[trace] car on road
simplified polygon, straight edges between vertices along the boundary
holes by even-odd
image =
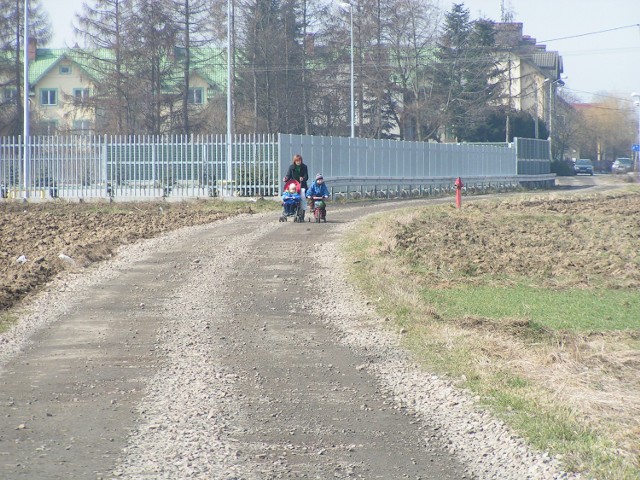
[[[574,164],[574,170],[575,174],[585,174],[594,175],[594,170],[593,163],[588,159],[578,159]]]
[[[617,158],[613,163],[611,169],[612,173],[625,173],[633,171],[633,163],[630,158]]]

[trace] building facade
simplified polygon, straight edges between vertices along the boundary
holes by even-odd
[[[107,69],[96,68],[96,57],[107,58],[113,54],[107,50],[98,55],[75,48],[67,49],[38,48],[33,40],[29,47],[29,99],[30,131],[32,135],[81,134],[100,132],[100,114],[104,107],[96,97],[100,92],[102,76]],[[189,73],[189,84],[187,98],[188,107],[193,114],[203,111],[215,97],[223,92],[226,81],[222,68],[223,62],[220,58],[220,51],[213,49],[202,49],[192,54],[192,67]],[[161,82],[160,92],[163,97],[163,118],[170,118],[170,112],[181,112],[184,97],[182,88],[184,76],[183,66],[184,50],[176,47],[173,53],[162,61],[165,74]],[[4,97],[10,96],[9,90],[5,88]]]

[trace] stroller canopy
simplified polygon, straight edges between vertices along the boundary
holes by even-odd
[[[297,181],[293,179],[291,179],[287,181],[284,186],[283,191],[284,192],[289,190],[291,184],[295,184],[297,193],[300,193],[301,187],[300,183]]]

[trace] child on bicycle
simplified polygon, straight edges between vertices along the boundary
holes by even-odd
[[[319,172],[316,176],[314,181],[306,192],[306,196],[310,203],[310,210],[313,211],[315,202],[317,200],[323,200],[329,197],[329,190],[324,182],[323,175]]]

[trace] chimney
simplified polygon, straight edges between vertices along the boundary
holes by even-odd
[[[519,22],[509,22],[503,23],[499,22],[494,24],[495,34],[495,44],[502,47],[514,47],[518,46],[522,37],[523,29],[523,24]]]
[[[29,38],[28,51],[28,60],[33,62],[36,58],[37,44],[37,40],[34,38]]]

